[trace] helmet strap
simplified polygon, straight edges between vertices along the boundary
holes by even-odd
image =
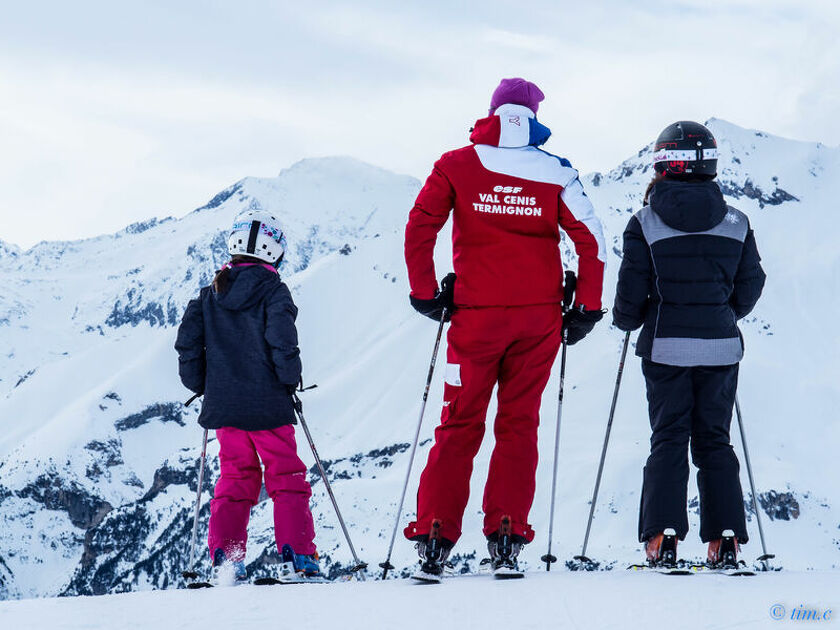
[[[249,254],[254,254],[256,250],[256,241],[260,231],[261,221],[256,220],[252,221],[246,251]]]

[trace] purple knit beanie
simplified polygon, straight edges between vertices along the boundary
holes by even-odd
[[[524,106],[530,109],[536,114],[538,110],[539,104],[545,97],[542,91],[533,83],[521,78],[510,78],[503,79],[493,93],[490,106],[490,115],[500,106],[506,104],[515,104]]]

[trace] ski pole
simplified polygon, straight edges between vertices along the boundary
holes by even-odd
[[[616,380],[602,451],[588,518],[584,541],[580,555],[574,557],[574,559],[579,561],[581,565],[585,564],[591,564],[592,560],[587,557],[586,553],[600,485],[611,430],[617,403],[620,385],[630,338],[630,331],[627,331],[625,335]]]
[[[546,565],[546,571],[550,571],[551,563],[557,562],[557,558],[551,553],[553,536],[558,461],[559,455],[560,433],[564,388],[568,332],[564,327],[563,331],[557,416],[554,447],[554,459],[550,506],[550,515],[547,553],[541,559]],[[573,302],[576,285],[576,277],[574,272],[566,271],[565,275],[563,305],[563,317],[567,313]]]
[[[746,440],[739,400],[736,393],[735,404],[736,416],[738,421],[739,429],[751,488],[753,508],[755,513],[759,532],[763,555],[758,558],[767,572],[770,568],[768,561],[776,556],[767,552],[765,540],[756,493],[755,485],[749,453]]]
[[[408,465],[396,515],[387,555],[386,560],[378,565],[383,571],[381,579],[385,579],[389,570],[396,568],[390,562],[402,512],[405,498],[418,443],[425,409],[436,363],[438,353],[448,309],[444,306],[441,316],[422,399],[419,417],[411,450]]]
[[[206,458],[206,450],[208,438],[208,429],[204,429],[197,488],[194,515],[194,520],[191,537],[189,566],[188,570],[183,572],[182,575],[185,579],[196,580],[199,575],[194,571],[195,553],[201,497],[204,477]],[[189,402],[195,399],[194,396]]]
[[[357,555],[345,523],[339,508],[321,459],[318,453],[307,424],[304,417],[302,402],[296,394],[293,394],[293,402],[295,410],[305,433],[306,437],[329,496],[352,555],[355,565],[350,570],[351,573],[357,573],[360,580],[365,581],[364,571],[367,567],[367,564],[360,561]]]

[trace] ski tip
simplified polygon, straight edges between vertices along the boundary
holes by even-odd
[[[512,572],[510,573],[494,573],[494,578],[498,580],[508,580],[521,579],[525,577],[523,572]]]
[[[269,578],[266,577],[262,578],[257,578],[252,581],[252,584],[260,586],[269,585],[279,584],[281,582],[274,578]]]

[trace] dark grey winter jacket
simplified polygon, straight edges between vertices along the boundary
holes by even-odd
[[[686,182],[664,180],[654,185],[649,204],[631,218],[624,233],[624,247],[613,314],[616,327],[628,331],[644,325],[635,354],[658,363],[677,366],[726,365],[737,363],[743,356],[743,341],[736,322],[752,310],[761,294],[765,280],[753,232],[745,214],[726,204],[716,182]]]
[[[295,415],[291,397],[286,388],[300,382],[301,366],[295,322],[297,311],[289,290],[277,273],[257,265],[253,266],[235,266],[228,271],[228,289],[219,295],[210,287],[203,288],[198,298],[189,302],[178,331],[175,347],[179,355],[179,374],[184,385],[191,390],[204,395],[199,423],[206,428],[234,427],[246,430],[264,430],[295,423]]]

